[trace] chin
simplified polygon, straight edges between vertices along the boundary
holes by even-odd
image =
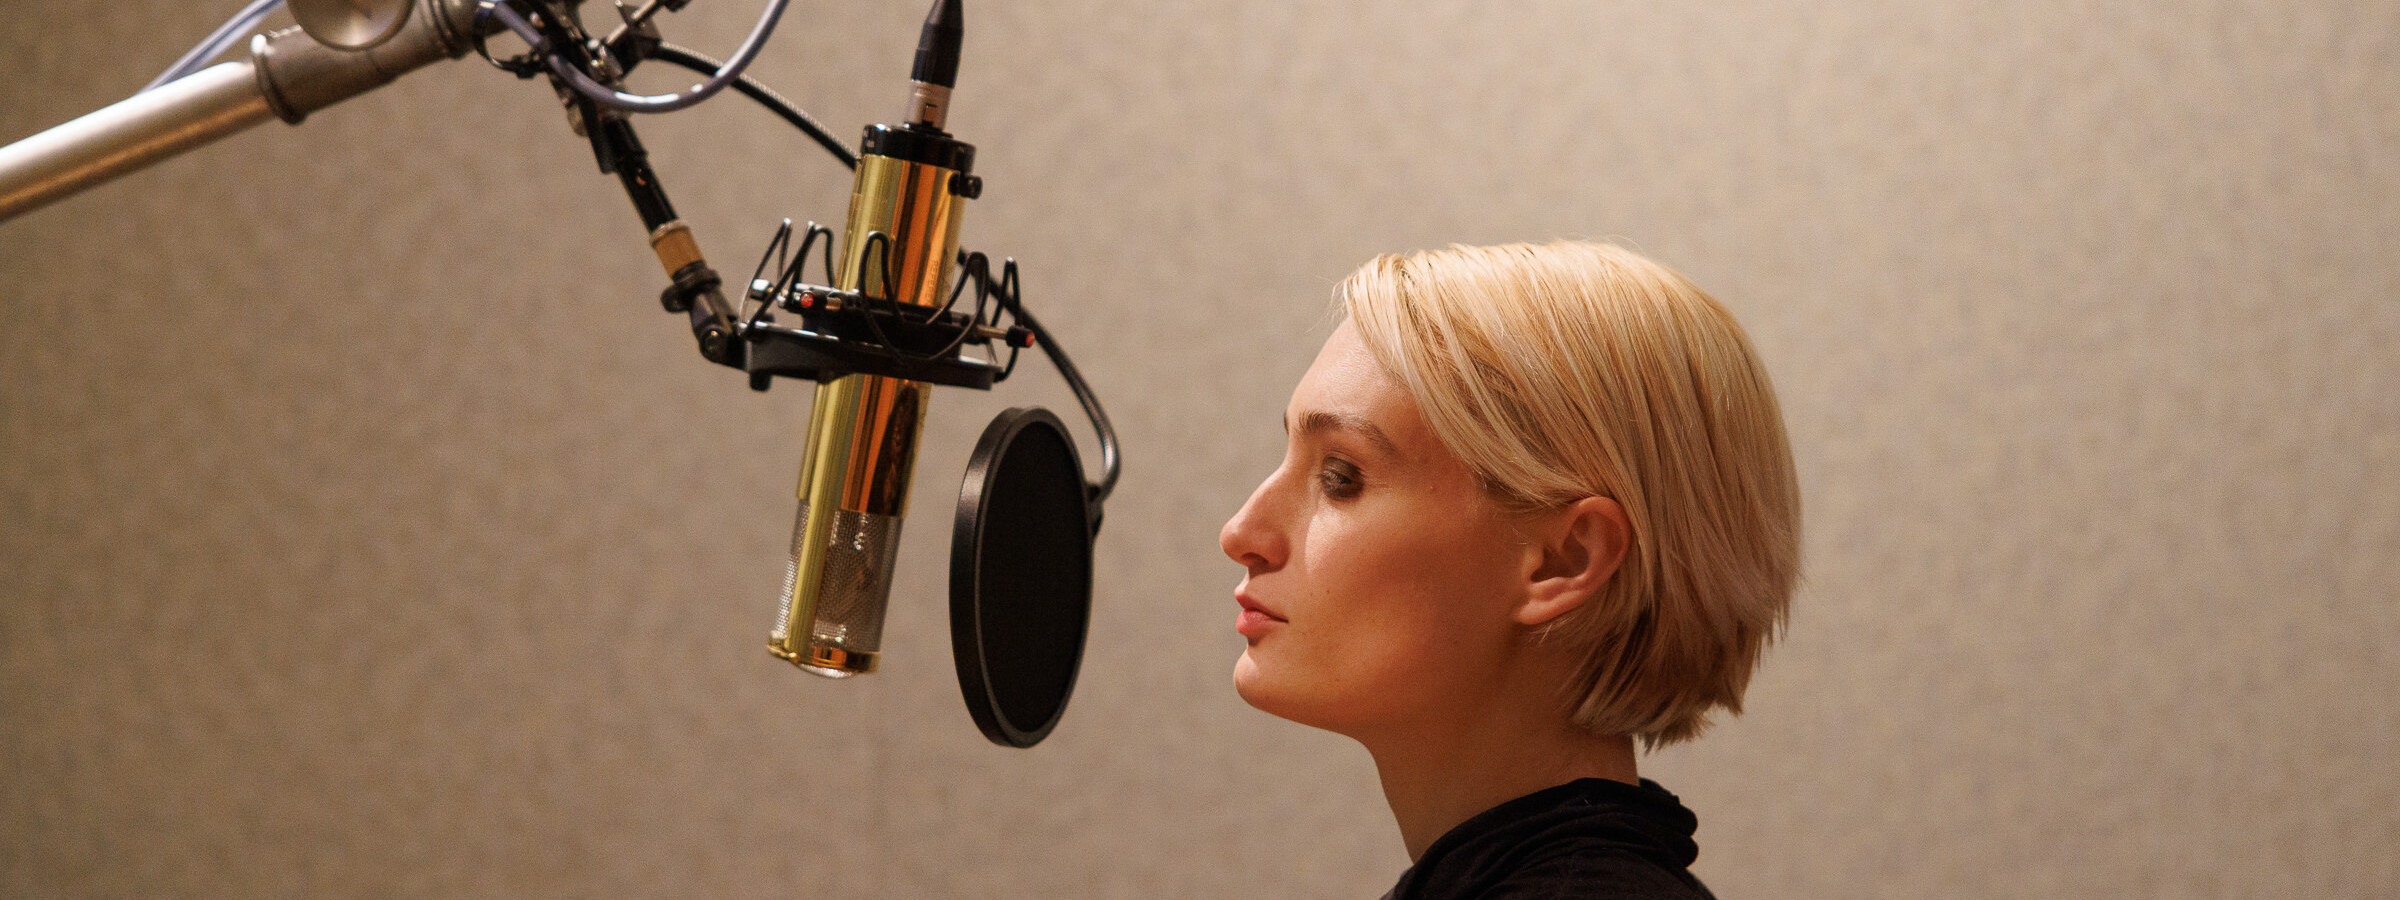
[[[1233,668],[1233,681],[1236,692],[1246,703],[1258,710],[1301,725],[1336,731],[1328,716],[1320,715],[1322,702],[1312,704],[1304,691],[1297,697],[1289,684],[1279,684],[1268,667],[1246,651]]]
[[[1261,704],[1261,691],[1259,683],[1262,679],[1258,664],[1246,650],[1233,666],[1232,677],[1233,686],[1236,692],[1244,701],[1257,708],[1265,709]]]
[[[1258,710],[1287,719],[1292,719],[1289,698],[1282,695],[1264,667],[1251,651],[1246,651],[1233,666],[1232,680],[1236,693],[1247,703]]]

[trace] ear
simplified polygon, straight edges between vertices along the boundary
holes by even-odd
[[[1592,600],[1615,574],[1630,546],[1632,535],[1628,517],[1614,498],[1594,496],[1542,515],[1528,533],[1541,553],[1532,571],[1524,600],[1511,616],[1519,625],[1536,626],[1548,623]]]

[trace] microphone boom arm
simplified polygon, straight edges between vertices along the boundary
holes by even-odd
[[[471,52],[477,30],[489,31],[498,25],[477,20],[480,0],[414,0],[400,26],[378,44],[354,50],[321,44],[296,27],[252,38],[250,59],[220,64],[126,99],[0,149],[0,222],[263,122],[271,115],[296,125],[313,112],[381,86],[410,71]]]

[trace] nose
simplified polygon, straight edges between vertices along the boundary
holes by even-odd
[[[1273,512],[1276,477],[1272,475],[1253,492],[1244,505],[1220,529],[1220,547],[1229,558],[1254,572],[1273,569],[1282,565],[1286,555],[1286,540],[1274,523]]]

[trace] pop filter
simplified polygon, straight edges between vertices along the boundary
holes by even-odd
[[[1006,746],[1028,748],[1047,736],[1063,712],[1078,671],[1089,620],[1092,557],[1097,505],[1085,482],[1074,443],[1059,420],[1046,409],[1018,407],[1002,413],[987,428],[968,463],[955,522],[951,574],[951,625],[955,661],[962,694],[977,725],[991,741]]]

